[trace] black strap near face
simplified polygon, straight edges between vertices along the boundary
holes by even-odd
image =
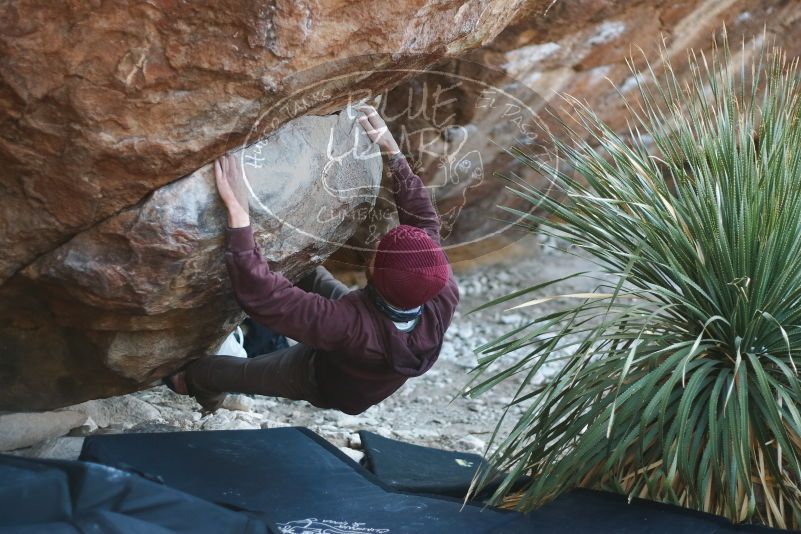
[[[422,306],[418,307],[418,309],[413,311],[404,311],[398,310],[389,305],[372,285],[368,284],[366,287],[367,291],[377,308],[394,322],[406,322],[414,320],[421,316],[422,312]]]

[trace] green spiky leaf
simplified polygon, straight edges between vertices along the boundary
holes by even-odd
[[[507,436],[496,431],[489,465],[510,474],[493,499],[499,503],[525,474],[532,480],[516,498],[521,509],[531,509],[575,486],[595,487],[663,501],[727,516],[734,521],[756,521],[787,528],[801,527],[801,385],[798,372],[801,359],[801,92],[797,62],[788,62],[779,49],[733,58],[726,44],[711,59],[691,55],[688,83],[679,82],[665,59],[664,76],[643,73],[636,103],[626,102],[630,127],[626,133],[615,132],[584,104],[571,101],[578,127],[566,127],[572,138],[554,138],[560,166],[513,148],[512,152],[534,172],[544,174],[562,195],[556,199],[531,187],[509,186],[519,197],[537,207],[537,230],[579,247],[598,267],[597,277],[610,281],[597,289],[598,299],[574,294],[561,311],[542,317],[537,306],[521,307],[529,318],[527,325],[480,347],[480,361],[470,394],[479,394],[506,380],[523,378],[514,404],[530,403]],[[543,284],[491,302],[495,306],[525,294],[535,303],[554,294]],[[558,369],[544,385],[538,373],[550,364]]]

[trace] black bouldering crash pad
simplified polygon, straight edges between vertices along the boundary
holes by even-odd
[[[536,524],[532,517],[517,513],[474,506],[463,506],[460,500],[415,495],[394,490],[314,433],[301,428],[282,428],[268,430],[166,433],[92,436],[86,439],[81,459],[111,465],[124,465],[160,478],[165,484],[210,501],[249,510],[259,510],[271,517],[284,534],[314,533],[337,534],[423,534],[476,533],[521,534],[535,531]]]
[[[397,489],[353,461],[333,446],[307,429],[284,428],[268,430],[170,433],[91,436],[85,440],[82,459],[135,469],[160,478],[168,485],[207,500],[242,509],[261,512],[273,519],[283,534],[448,534],[517,533],[614,534],[711,534],[784,532],[758,526],[734,525],[721,517],[638,499],[629,503],[624,496],[588,490],[575,490],[528,514],[524,514],[462,503],[460,499],[420,494]],[[417,450],[409,465],[411,470],[420,457]],[[440,472],[436,467],[425,471],[430,475]]]
[[[724,518],[642,499],[634,499],[630,502],[623,496],[606,492],[578,489],[567,493],[532,513],[537,519],[537,532],[636,534],[641,532],[688,533],[768,533],[786,532],[759,526],[734,525]],[[482,457],[478,455],[431,448],[407,443],[380,436],[371,432],[359,431],[365,455],[364,466],[384,483],[396,489],[414,493],[444,495],[464,498],[479,467],[485,465]],[[490,496],[502,481],[502,476],[496,473],[475,498],[480,501]],[[529,479],[523,479],[520,484],[525,485]]]
[[[408,443],[387,438],[368,431],[359,431],[365,456],[363,463],[366,468],[379,478],[384,483],[397,490],[425,494],[443,495],[462,499],[466,496],[476,473],[485,463],[481,455],[442,450]],[[475,498],[480,501],[489,496],[496,490],[503,477],[494,475]]]
[[[0,454],[0,533],[79,533],[94,532],[108,534],[208,533],[259,534],[278,531],[270,526],[265,518],[225,508],[134,474],[106,466],[74,461],[36,460]]]

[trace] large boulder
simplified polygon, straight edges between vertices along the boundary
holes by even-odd
[[[404,0],[386,3],[370,1],[218,0],[203,2],[68,1],[24,0],[0,3],[0,251],[0,282],[74,234],[139,201],[155,189],[192,172],[243,141],[265,110],[300,89],[316,85],[319,95],[286,108],[277,122],[261,122],[259,134],[305,113],[324,114],[340,108],[355,86],[366,92],[388,88],[406,76],[401,72],[370,76],[368,71],[385,67],[417,67],[489,42],[512,18],[525,0]],[[357,76],[343,82],[342,75]]]
[[[45,408],[130,391],[174,371],[191,358],[212,351],[243,317],[232,295],[223,261],[224,211],[217,198],[212,169],[208,166],[157,190],[139,205],[126,209],[87,230],[34,261],[0,287],[0,344],[3,348],[0,409]],[[270,266],[291,278],[298,278],[346,241],[362,215],[373,205],[383,168],[380,155],[348,111],[328,116],[305,116],[289,122],[263,140],[239,152],[251,190],[252,223]]]
[[[762,33],[795,56],[801,53],[799,3],[771,0],[755,3],[742,0],[558,0],[403,0],[388,3],[221,0],[210,2],[60,2],[25,0],[0,4],[0,375],[0,409],[48,408],[140,388],[216,345],[240,316],[220,260],[223,215],[211,186],[208,163],[223,152],[254,143],[246,161],[276,171],[256,183],[254,205],[257,215],[258,236],[272,265],[294,279],[332,252],[359,227],[359,233],[341,257],[352,266],[394,220],[389,194],[369,214],[380,170],[376,160],[353,159],[350,177],[335,171],[332,182],[322,176],[342,165],[310,136],[314,130],[335,132],[335,145],[345,151],[352,132],[351,116],[324,117],[354,101],[383,93],[389,122],[431,190],[443,218],[445,243],[453,260],[476,258],[514,241],[522,233],[495,219],[515,219],[496,206],[521,207],[493,174],[517,175],[535,188],[549,184],[504,151],[510,144],[541,153],[543,136],[520,130],[534,116],[551,129],[550,112],[558,113],[562,91],[582,100],[618,129],[625,130],[625,112],[617,91],[635,100],[638,88],[624,60],[634,53],[636,66],[644,65],[639,48],[660,72],[659,44],[663,44],[679,79],[687,78],[686,48],[710,52],[725,23],[731,43],[762,41]],[[257,142],[272,133],[271,139],[295,139],[306,148],[269,149]],[[503,106],[488,106],[487,87],[502,97]]]
[[[137,389],[175,369],[194,356],[213,349],[239,318],[221,261],[223,215],[212,186],[209,163],[224,152],[252,144],[245,155],[254,177],[257,234],[272,265],[293,279],[323,259],[351,234],[372,202],[380,169],[379,159],[349,158],[332,160],[327,133],[344,156],[353,142],[352,117],[332,116],[350,102],[380,93],[434,62],[490,42],[516,14],[525,0],[404,0],[388,3],[368,1],[213,0],[209,2],[170,2],[21,0],[0,5],[0,409],[43,409]]]

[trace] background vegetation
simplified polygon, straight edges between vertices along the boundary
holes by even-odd
[[[801,384],[798,373],[801,358],[801,135],[797,60],[789,62],[777,48],[751,56],[746,49],[733,54],[726,45],[712,58],[691,56],[692,81],[682,86],[667,63],[664,77],[649,70],[639,74],[641,99],[627,105],[631,125],[626,135],[618,135],[579,101],[570,101],[575,124],[566,124],[568,139],[554,139],[559,156],[550,162],[513,150],[529,167],[548,176],[559,195],[546,195],[509,176],[511,191],[539,208],[535,214],[506,208],[528,229],[559,238],[597,264],[598,289],[592,294],[560,295],[566,306],[558,313],[535,314],[542,297],[516,306],[532,314],[526,324],[477,349],[480,363],[468,394],[474,397],[517,375],[523,379],[513,404],[531,403],[507,436],[495,435],[491,465],[510,472],[494,499],[499,502],[524,474],[534,478],[518,496],[521,509],[533,508],[574,486],[594,487],[672,503],[727,516],[734,521],[757,520],[780,527],[801,527]],[[481,308],[499,305],[533,292],[541,292],[556,281],[512,293]],[[561,357],[561,370],[547,383],[539,384],[538,371]]]

